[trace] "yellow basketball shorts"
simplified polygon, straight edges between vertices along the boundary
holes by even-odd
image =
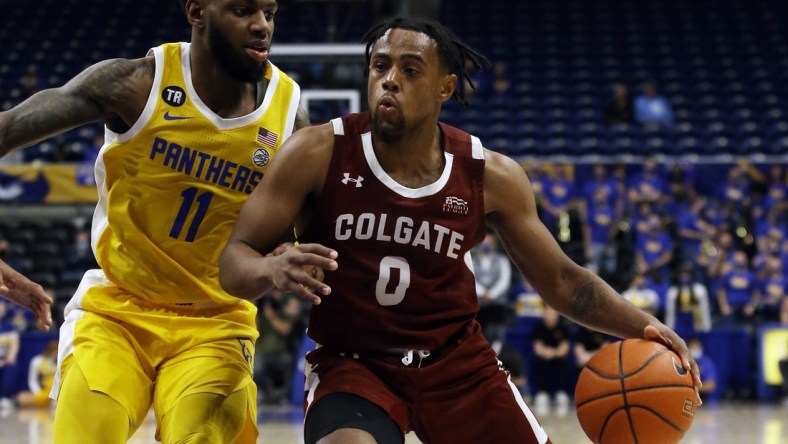
[[[236,413],[254,424],[256,420],[256,393],[252,379],[252,368],[257,331],[254,324],[255,308],[249,303],[231,307],[200,308],[155,304],[131,296],[114,286],[86,285],[87,275],[67,309],[66,320],[61,328],[57,375],[51,396],[58,400],[58,408],[71,408],[80,404],[78,399],[58,399],[59,386],[65,378],[63,363],[67,357],[79,365],[90,390],[106,394],[122,405],[128,413],[131,432],[138,428],[152,404],[158,421],[189,395],[210,393],[227,396],[241,390],[250,391],[245,409]]]

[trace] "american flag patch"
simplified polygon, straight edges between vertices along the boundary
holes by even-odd
[[[275,147],[278,140],[279,135],[265,128],[260,127],[258,134],[256,138],[257,142],[271,147]]]

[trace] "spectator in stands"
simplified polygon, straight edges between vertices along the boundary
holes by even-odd
[[[505,338],[505,330],[506,326],[513,316],[513,309],[508,299],[512,277],[512,265],[507,256],[500,251],[496,236],[492,233],[487,233],[482,242],[473,249],[471,254],[476,284],[476,289],[479,306],[478,320],[482,327],[484,335],[496,352],[500,352],[502,344]]]
[[[783,273],[783,266],[781,258],[777,255],[771,255],[767,257],[762,271],[757,278],[757,282],[754,299],[757,303],[759,318],[764,322],[780,322],[782,312],[788,298],[788,294],[786,291],[787,282]]]
[[[524,276],[520,273],[520,278],[513,286],[511,292],[516,302],[516,314],[520,316],[536,318],[540,318],[543,316],[545,305],[541,297]]]
[[[260,388],[258,392],[262,402],[266,404],[282,404],[287,402],[292,388],[292,379],[295,368],[296,356],[305,328],[302,303],[295,295],[274,289],[259,300],[258,325],[260,333],[256,346],[255,380]]]
[[[544,211],[541,215],[544,223],[555,235],[557,230],[557,223],[562,214],[566,214],[570,209],[574,203],[575,195],[575,189],[573,181],[569,177],[568,170],[570,166],[566,164],[555,164],[551,170],[548,179],[544,181],[542,196],[542,206]]]
[[[698,364],[702,379],[703,385],[699,390],[701,397],[703,401],[711,400],[712,394],[717,391],[717,370],[716,365],[710,357],[704,354],[703,344],[699,338],[695,337],[687,341],[688,346],[693,357]]]
[[[700,332],[708,332],[711,328],[711,312],[708,291],[705,285],[694,279],[692,264],[686,263],[680,268],[674,284],[667,290],[665,323],[678,332],[683,337],[690,336]]]
[[[635,114],[633,104],[626,85],[621,83],[617,83],[613,85],[613,95],[605,107],[604,112],[604,119],[607,124],[629,124],[634,122],[635,118]]]
[[[644,159],[642,171],[633,175],[628,186],[628,196],[630,201],[634,203],[645,202],[656,204],[661,202],[667,190],[667,185],[664,177],[660,174],[658,160],[651,156]]]
[[[586,211],[586,221],[585,225],[586,233],[584,237],[586,244],[587,256],[591,258],[592,269],[604,277],[615,272],[615,248],[611,241],[618,220],[616,209],[612,206],[608,191],[601,187],[595,189],[594,196],[587,206]]]
[[[574,355],[575,372],[574,379],[578,378],[580,373],[594,354],[606,345],[610,343],[610,336],[578,325],[578,329],[573,349]]]
[[[32,326],[27,317],[27,312],[21,308],[13,307],[11,310],[10,321],[13,325],[16,330],[20,332],[24,332],[28,330]]]
[[[733,255],[732,263],[723,267],[728,271],[723,274],[717,293],[717,299],[724,324],[741,325],[745,323],[752,323],[756,305],[753,296],[756,282],[753,274],[750,270],[748,257],[743,250],[736,250]]]
[[[716,294],[721,277],[729,270],[725,269],[733,262],[733,255],[735,248],[733,237],[730,232],[721,230],[716,230],[716,234],[712,241],[702,243],[701,251],[695,261],[702,280],[706,282],[709,289],[712,294]]]
[[[529,178],[533,191],[539,217],[543,220],[544,211],[543,200],[544,189],[546,185],[546,181],[548,180],[547,174],[542,164],[537,160],[532,160],[522,164],[524,170]]]
[[[655,214],[654,205],[649,202],[641,202],[633,207],[634,211],[630,214],[624,220],[628,221],[629,225],[630,225],[635,237],[639,236],[640,234],[648,232],[649,228],[649,224],[648,221],[651,215]]]
[[[534,399],[536,413],[544,415],[550,408],[550,395],[554,396],[555,408],[558,413],[563,413],[569,407],[569,398],[566,392],[568,380],[569,363],[568,356],[570,350],[569,329],[557,311],[550,307],[546,307],[542,319],[536,324],[532,333],[532,337],[534,352],[534,374],[536,395]]]
[[[0,298],[0,410],[6,410],[13,407],[12,395],[12,381],[9,380],[9,371],[16,363],[20,346],[20,335],[12,321],[12,315],[9,303]]]
[[[673,122],[673,111],[671,106],[665,97],[658,95],[655,86],[651,83],[645,83],[642,88],[642,94],[636,98],[634,105],[635,118],[638,123],[645,124],[668,125]]]
[[[582,188],[583,192],[583,197],[590,206],[597,191],[601,190],[608,202],[612,207],[617,208],[621,194],[618,189],[617,182],[608,172],[606,165],[599,163],[595,163],[592,167],[592,177],[586,180]]]
[[[726,181],[721,184],[718,192],[721,201],[734,205],[738,211],[743,211],[748,210],[751,206],[750,182],[744,170],[737,165],[735,165],[728,170]]]
[[[49,396],[57,369],[58,340],[51,340],[47,344],[44,350],[39,354],[33,357],[29,364],[28,371],[28,390],[18,393],[15,398],[17,406],[21,408],[38,407],[48,407],[51,403]]]
[[[679,242],[679,246],[678,250],[679,254],[678,261],[681,263],[693,261],[700,252],[702,242],[711,238],[715,230],[705,222],[701,216],[701,211],[705,204],[705,200],[694,193],[692,195],[686,203],[687,205],[677,209],[675,216],[675,224],[677,228],[677,237]]]
[[[645,274],[654,272],[654,275],[660,275],[665,280],[669,277],[670,271],[670,266],[673,259],[673,241],[664,228],[660,217],[656,214],[650,214],[647,220],[647,230],[638,234],[635,247],[636,255],[636,263],[639,271]]]
[[[774,213],[788,213],[788,170],[785,165],[776,163],[769,166],[769,171],[767,189],[766,195],[764,200],[764,204],[767,214]]]
[[[90,242],[90,233],[87,227],[80,227],[74,238],[74,243],[66,249],[65,255],[66,269],[85,271],[99,267],[92,249]]]
[[[647,286],[646,276],[642,273],[636,273],[629,286],[621,295],[635,306],[653,315],[656,315],[659,307],[659,295],[657,291]]]

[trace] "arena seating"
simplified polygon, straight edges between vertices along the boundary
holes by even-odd
[[[775,155],[788,152],[788,119],[783,108],[788,96],[786,82],[788,43],[785,27],[787,4],[766,0],[718,2],[714,1],[646,0],[638,2],[563,0],[550,2],[527,0],[515,2],[471,2],[459,8],[452,2],[443,2],[441,19],[492,60],[507,62],[513,87],[504,95],[477,96],[470,110],[461,111],[455,103],[446,106],[444,120],[474,130],[487,145],[513,155],[565,155],[661,153],[666,155],[691,154]],[[139,57],[159,42],[188,39],[188,29],[177,1],[130,1],[42,0],[38,8],[11,8],[0,30],[0,45],[6,54],[0,64],[0,103],[4,109],[21,100],[26,92],[17,83],[27,71],[36,71],[41,87],[60,85],[88,65],[109,57]],[[276,42],[292,43],[338,41],[356,44],[373,17],[368,2],[342,2],[331,11],[331,2],[308,2],[309,7],[298,8],[303,2],[282,3],[277,18]],[[608,127],[602,122],[601,113],[614,81],[626,84],[634,95],[645,81],[653,82],[674,108],[675,125],[651,130],[634,125]],[[91,135],[74,130],[55,142],[69,144],[80,155],[79,143],[90,144]],[[42,144],[38,150],[27,150],[26,159],[51,157],[51,145]]]

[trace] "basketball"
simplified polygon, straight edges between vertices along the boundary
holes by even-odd
[[[629,339],[609,344],[598,351],[581,372],[575,391],[576,414],[583,430],[595,444],[667,444],[679,442],[690,427],[694,418],[697,402],[691,373],[683,368],[679,356],[663,345],[654,341],[639,339]]]

